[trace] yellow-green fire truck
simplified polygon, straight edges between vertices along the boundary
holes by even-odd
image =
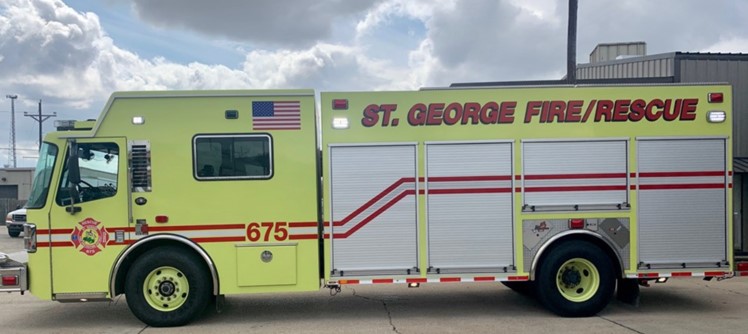
[[[59,121],[57,131],[47,134],[40,152],[23,236],[29,263],[2,267],[2,291],[29,291],[39,298],[60,301],[105,301],[124,293],[132,313],[151,326],[181,326],[199,315],[213,299],[232,294],[309,291],[355,284],[448,284],[462,282],[500,282],[515,290],[533,293],[548,309],[562,316],[591,316],[605,308],[618,286],[619,298],[631,298],[639,292],[637,283],[674,277],[729,277],[746,273],[737,270],[731,253],[732,121],[732,88],[726,85],[667,85],[659,86],[575,86],[445,89],[385,92],[323,92],[317,107],[314,90],[114,92],[96,121]]]

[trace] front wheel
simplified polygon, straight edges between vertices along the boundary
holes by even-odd
[[[20,233],[20,231],[18,231],[8,230],[9,236],[13,238],[19,237]]]
[[[554,313],[567,317],[578,317],[593,316],[603,309],[610,301],[614,291],[615,283],[615,277],[613,265],[610,258],[600,248],[593,244],[585,241],[572,241],[563,243],[552,249],[540,264],[536,276],[536,282],[538,297],[543,304]]]
[[[201,314],[209,303],[211,294],[211,286],[210,276],[203,262],[195,255],[176,247],[158,247],[147,252],[135,260],[127,275],[125,285],[125,291],[128,306],[136,317],[150,326],[159,327],[180,326],[188,323]]]

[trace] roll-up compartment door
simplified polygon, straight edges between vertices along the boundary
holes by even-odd
[[[638,141],[638,171],[637,176],[638,202],[639,253],[640,263],[651,267],[672,265],[696,267],[713,266],[726,261],[726,230],[727,226],[726,207],[726,160],[724,139],[653,139]]]
[[[513,271],[512,196],[512,143],[438,143],[426,145],[426,160],[427,174],[426,181],[429,271],[450,272]]]
[[[417,246],[417,214],[416,149],[414,145],[358,146],[330,146],[331,208],[333,222],[331,243],[333,275],[342,276],[392,273],[397,274],[405,274],[418,265]]]
[[[627,147],[629,143],[625,140],[583,140],[578,141],[533,141],[523,142],[522,154],[523,158],[523,197],[526,210],[542,210],[547,208],[554,210],[613,209],[626,209],[628,202]]]

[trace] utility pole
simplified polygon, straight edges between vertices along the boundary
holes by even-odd
[[[56,117],[56,111],[52,114],[42,114],[42,101],[40,98],[38,105],[38,114],[36,115],[24,112],[24,116],[29,117],[33,119],[38,122],[39,128],[38,136],[39,150],[41,150],[42,140],[42,123],[51,117]]]
[[[567,37],[567,74],[566,78],[569,84],[576,84],[576,67],[577,35],[577,22],[578,0],[569,0],[568,32]]]
[[[15,99],[17,99],[18,95],[11,95],[9,94],[5,97],[12,100],[11,101],[11,144],[9,158],[9,165],[12,165],[13,168],[17,168],[16,155],[15,127],[14,104]]]

